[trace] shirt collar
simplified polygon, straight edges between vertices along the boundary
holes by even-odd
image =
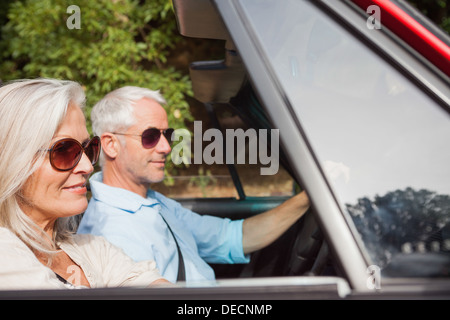
[[[116,208],[134,213],[138,211],[142,206],[146,206],[150,207],[158,205],[160,204],[154,197],[154,193],[150,189],[147,194],[147,198],[144,198],[137,194],[128,190],[107,185],[103,183],[103,176],[102,172],[97,172],[91,176],[90,181],[91,192],[94,199],[105,203]]]

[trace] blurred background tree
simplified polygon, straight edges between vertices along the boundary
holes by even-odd
[[[439,26],[450,35],[450,3],[446,0],[408,0],[409,3],[418,9],[425,14],[428,18]]]
[[[85,88],[87,95],[87,103],[86,114],[90,131],[89,115],[93,105],[107,93],[116,88],[127,85],[140,86],[160,91],[168,102],[167,110],[170,124],[175,128],[185,127],[185,121],[193,120],[186,97],[192,96],[191,86],[188,76],[170,64],[168,60],[176,46],[182,39],[177,30],[171,2],[167,0],[155,0],[141,1],[131,0],[101,1],[79,0],[75,1],[53,0],[2,1],[0,17],[2,24],[0,47],[0,79],[5,82],[12,79],[45,77],[74,80],[80,82]],[[80,8],[80,28],[69,29],[66,23],[74,11],[68,11],[68,7],[74,4]],[[171,171],[172,162],[168,161],[168,170]]]
[[[96,1],[82,0],[74,1],[54,0],[43,0],[39,1],[7,1],[8,8],[7,22],[2,29],[0,77],[3,81],[18,78],[51,77],[78,81],[85,86],[87,93],[88,116],[91,106],[110,91],[120,86],[129,85],[143,86],[155,90],[159,89],[168,101],[169,122],[176,126],[183,126],[182,120],[191,118],[189,106],[184,97],[192,94],[188,77],[167,63],[168,56],[180,39],[176,29],[176,25],[170,1],[164,0],[138,1],[129,0],[111,1]],[[70,4],[76,4],[81,10],[81,29],[69,29],[66,25],[66,20],[72,15],[66,11]],[[6,22],[4,11],[1,19]]]

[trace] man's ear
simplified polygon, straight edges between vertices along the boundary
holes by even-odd
[[[120,144],[117,138],[114,134],[106,132],[101,135],[101,142],[102,150],[107,158],[114,159],[117,157],[120,148]]]

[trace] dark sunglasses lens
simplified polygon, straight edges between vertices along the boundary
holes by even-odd
[[[65,140],[66,141],[61,141],[56,144],[53,148],[51,154],[51,158],[53,166],[57,169],[62,170],[69,170],[74,167],[81,157],[82,153],[82,149],[79,144],[73,141]]]
[[[99,157],[100,151],[100,138],[98,137],[94,137],[89,143],[85,149],[85,152],[90,161],[91,161],[92,165],[95,165],[97,162]]]
[[[153,128],[152,128],[145,130],[142,134],[142,144],[144,148],[152,148],[157,145],[158,142],[161,134],[159,129]]]
[[[164,131],[164,135],[169,144],[173,143],[172,142],[172,135],[174,131],[174,129],[170,128]]]

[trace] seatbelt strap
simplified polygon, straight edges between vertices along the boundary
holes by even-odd
[[[160,215],[166,224],[175,241],[177,247],[178,255],[178,259],[179,263],[178,270],[177,281],[185,281],[185,269],[183,257],[178,243],[174,234],[170,226],[165,219],[161,213]]]

